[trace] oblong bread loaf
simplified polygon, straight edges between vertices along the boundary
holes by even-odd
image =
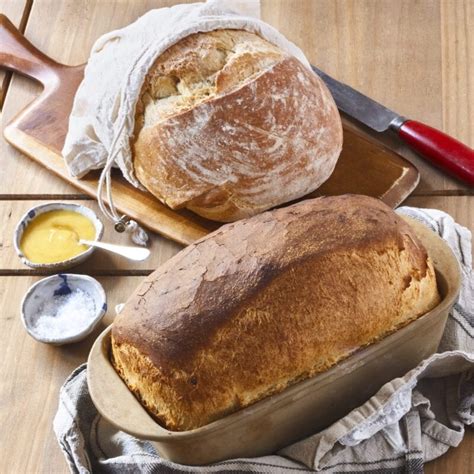
[[[155,419],[170,430],[187,430],[199,427],[329,368],[362,347],[375,342],[430,310],[440,301],[432,263],[410,226],[379,200],[363,196],[348,195],[310,200],[227,225],[178,253],[143,281],[112,325],[112,360],[119,374]]]

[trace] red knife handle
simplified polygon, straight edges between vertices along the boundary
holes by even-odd
[[[474,150],[466,145],[434,128],[419,122],[412,120],[406,120],[400,127],[398,131],[399,137],[413,149],[434,164],[461,180],[474,187]]]

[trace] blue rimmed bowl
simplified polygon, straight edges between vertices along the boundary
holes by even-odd
[[[88,336],[94,329],[106,313],[107,309],[106,294],[101,284],[95,279],[87,275],[73,274],[56,274],[40,280],[31,286],[23,298],[21,305],[21,317],[23,325],[29,334],[35,339],[41,342],[56,345],[60,345],[77,342]],[[94,303],[95,309],[94,313],[84,327],[78,328],[77,332],[61,337],[48,336],[38,329],[36,324],[38,320],[42,315],[41,309],[47,301],[51,306],[51,302],[58,301],[58,305],[61,304],[61,297],[71,294],[75,289],[80,289],[90,297]]]
[[[87,207],[79,204],[69,203],[51,203],[39,205],[31,208],[21,218],[14,232],[13,242],[16,253],[24,264],[32,268],[43,270],[61,271],[68,268],[75,266],[81,263],[91,256],[95,249],[94,247],[90,247],[83,252],[71,258],[59,262],[51,263],[37,263],[33,262],[26,257],[21,250],[20,243],[24,232],[30,223],[38,216],[49,211],[62,210],[72,211],[81,214],[90,220],[94,226],[95,230],[95,240],[101,240],[103,235],[104,227],[102,223],[94,211]]]

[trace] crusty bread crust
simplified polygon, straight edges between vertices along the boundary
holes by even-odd
[[[173,209],[186,207],[207,218],[220,221],[231,221],[249,216],[308,194],[321,185],[332,173],[342,147],[342,126],[336,105],[323,82],[296,59],[254,34],[239,30],[220,30],[188,36],[157,59],[145,82],[137,108],[135,138],[132,144],[134,168],[137,178],[154,195]]]
[[[114,365],[125,382],[157,420],[170,430],[187,430],[199,427],[330,367],[365,345],[375,342],[433,308],[439,301],[433,266],[425,250],[409,226],[382,202],[368,197],[350,195],[311,200],[228,225],[183,250],[144,280],[115,321],[112,328],[112,352]]]

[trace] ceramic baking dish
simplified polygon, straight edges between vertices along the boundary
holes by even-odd
[[[110,362],[110,328],[104,331],[95,342],[88,359],[88,385],[93,402],[102,416],[123,431],[153,442],[161,456],[178,463],[192,465],[206,464],[229,458],[258,456],[268,454],[324,428],[367,400],[385,383],[404,374],[437,350],[450,309],[457,297],[460,285],[460,273],[457,261],[446,243],[435,234],[418,222],[407,219],[413,226],[433,259],[442,300],[436,308],[382,340],[361,350],[329,370],[290,387],[283,392],[264,399],[248,407],[205,426],[190,431],[174,432],[167,430],[154,421],[118,376]]]

